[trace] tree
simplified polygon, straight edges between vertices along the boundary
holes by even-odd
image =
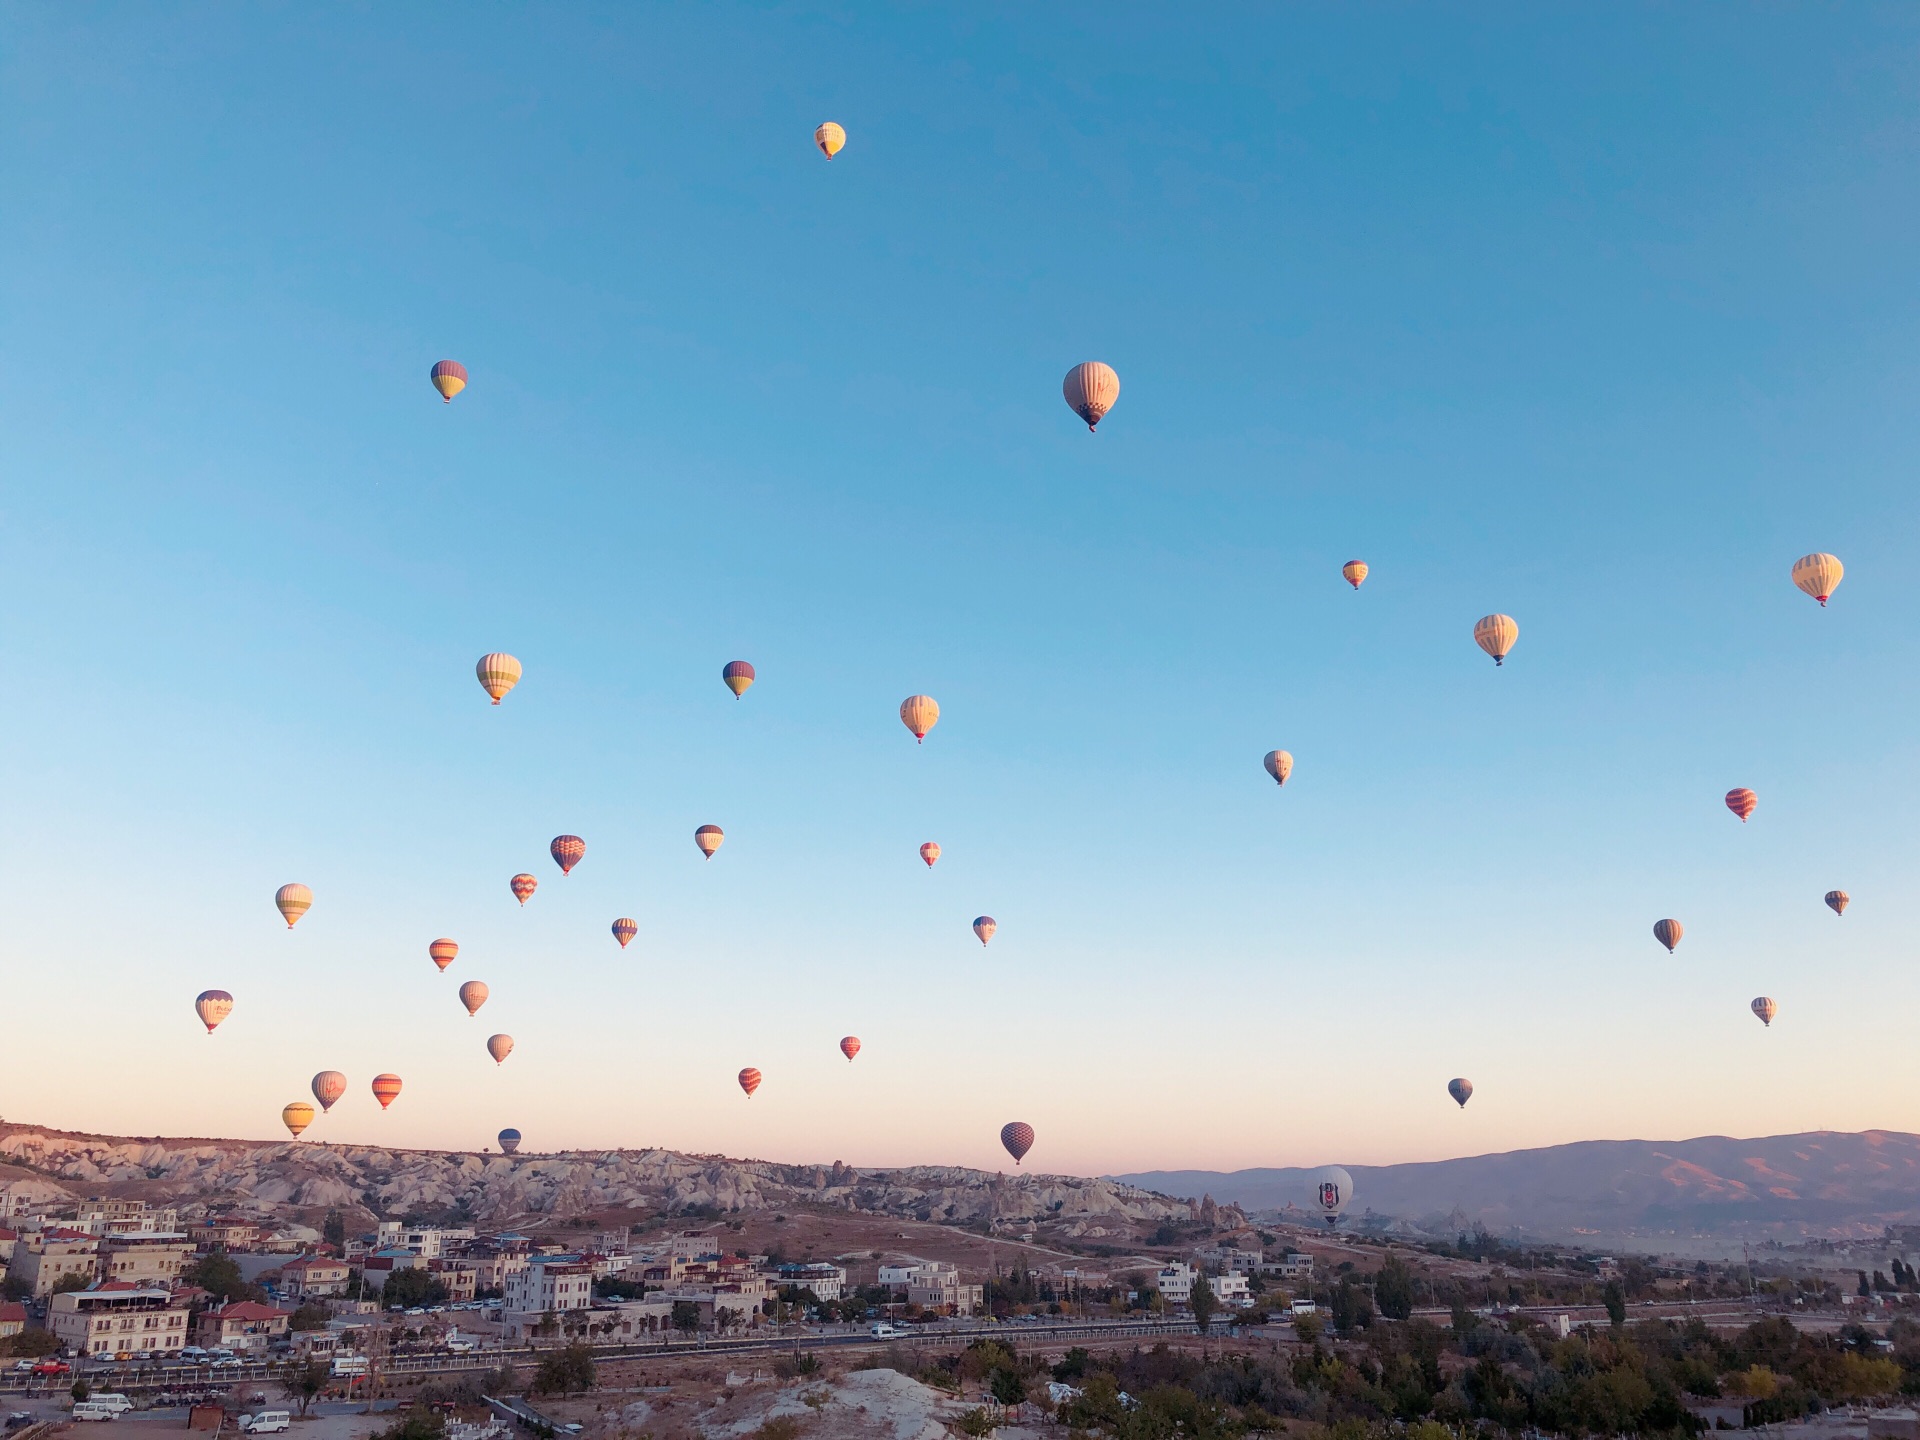
[[[337,1247],[343,1247],[346,1239],[345,1219],[338,1209],[330,1209],[323,1222],[322,1233],[326,1242]]]
[[[691,1301],[678,1301],[673,1304],[671,1315],[671,1322],[674,1328],[685,1334],[692,1335],[699,1327],[699,1307]]]
[[[1330,1309],[1335,1329],[1343,1335],[1355,1330],[1371,1327],[1374,1308],[1365,1288],[1348,1276],[1343,1278],[1331,1296]]]
[[[1316,1313],[1304,1313],[1294,1317],[1293,1326],[1296,1337],[1311,1345],[1316,1345],[1323,1332],[1323,1323]]]
[[[1603,1292],[1603,1300],[1613,1327],[1618,1329],[1624,1326],[1626,1316],[1625,1295],[1619,1280],[1609,1280]]]
[[[1395,1320],[1404,1321],[1410,1318],[1413,1307],[1413,1279],[1411,1271],[1399,1254],[1389,1254],[1375,1280],[1375,1299],[1381,1313]]]
[[[21,1357],[37,1357],[54,1353],[60,1348],[60,1341],[45,1329],[29,1326],[12,1336],[0,1339],[0,1354]]]
[[[326,1329],[331,1313],[323,1306],[309,1301],[303,1303],[294,1311],[289,1320],[289,1330],[297,1332]]]
[[[184,1282],[207,1291],[223,1303],[239,1300],[256,1300],[262,1297],[259,1289],[246,1281],[237,1263],[221,1247],[217,1247],[181,1273]]]
[[[576,1342],[542,1356],[531,1387],[535,1394],[577,1393],[592,1389],[596,1382],[596,1374],[590,1346]]]
[[[330,1377],[330,1370],[326,1361],[311,1357],[289,1369],[282,1377],[282,1386],[285,1397],[297,1403],[300,1416],[305,1417],[312,1401],[325,1389]]]
[[[1217,1308],[1217,1300],[1206,1275],[1202,1272],[1195,1277],[1190,1294],[1190,1306],[1200,1329],[1203,1334],[1208,1331],[1212,1317]]]
[[[85,1290],[92,1282],[92,1276],[76,1272],[62,1275],[53,1283],[50,1294],[60,1294]]]
[[[989,1389],[999,1403],[1009,1406],[1021,1403],[1026,1399],[1026,1384],[1016,1369],[1006,1366],[994,1368],[989,1377]]]
[[[416,1267],[392,1270],[385,1280],[381,1292],[383,1302],[389,1306],[417,1307],[444,1303],[447,1297],[446,1285],[429,1271]]]
[[[76,1378],[72,1384],[70,1392],[75,1403],[81,1403],[86,1401],[91,1393],[90,1383],[84,1378]]]

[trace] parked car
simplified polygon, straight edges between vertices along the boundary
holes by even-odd
[[[901,1328],[896,1328],[892,1323],[880,1322],[871,1326],[869,1333],[872,1338],[894,1338],[904,1336],[907,1332]]]
[[[18,1411],[7,1414],[3,1427],[7,1430],[19,1429],[34,1423],[35,1418],[30,1412]]]
[[[34,1363],[31,1368],[31,1375],[46,1377],[67,1375],[72,1372],[72,1366],[65,1361],[51,1358],[47,1358]]]
[[[239,1426],[241,1432],[252,1435],[278,1433],[289,1430],[291,1422],[290,1412],[283,1410],[268,1410],[240,1417]]]

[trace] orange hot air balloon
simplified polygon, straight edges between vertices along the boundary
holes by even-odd
[[[286,1105],[282,1110],[282,1121],[296,1140],[315,1118],[315,1112],[312,1106],[302,1102],[296,1102]]]
[[[275,903],[290,929],[311,908],[313,897],[309,888],[299,883],[290,883],[280,887],[275,896]]]
[[[1496,665],[1502,665],[1506,654],[1510,652],[1517,640],[1518,632],[1517,622],[1510,616],[1495,613],[1481,618],[1474,626],[1474,637],[1476,644],[1495,660]]]
[[[537,890],[538,880],[531,874],[523,872],[512,877],[509,887],[522,907]]]
[[[1752,1012],[1762,1021],[1764,1025],[1770,1028],[1771,1021],[1778,1013],[1778,1005],[1772,998],[1763,996],[1754,999],[1750,1005]]]
[[[490,1036],[486,1043],[488,1052],[497,1065],[503,1063],[514,1048],[514,1039],[509,1035],[503,1033]]]
[[[856,1036],[845,1036],[839,1043],[839,1049],[851,1063],[862,1047],[861,1042]]]
[[[317,1073],[313,1078],[311,1084],[312,1092],[321,1105],[323,1111],[330,1111],[332,1104],[338,1101],[345,1092],[347,1085],[346,1077],[338,1071],[327,1070]]]
[[[1031,1126],[1022,1122],[1011,1122],[1003,1127],[1000,1136],[1002,1144],[1019,1165],[1034,1143],[1035,1134]]]
[[[521,663],[513,656],[500,651],[482,656],[476,665],[476,675],[494,705],[499,705],[503,697],[517,685],[523,674]]]
[[[476,980],[470,980],[461,985],[458,992],[458,998],[465,1007],[470,1017],[476,1014],[486,1001],[490,992],[485,984]]]
[[[814,133],[815,144],[829,161],[843,148],[846,140],[846,134],[842,126],[830,121],[820,124]]]
[[[1670,954],[1674,952],[1684,933],[1682,923],[1675,919],[1667,918],[1657,921],[1653,927],[1653,932],[1657,940],[1667,948]]]
[[[750,1100],[761,1083],[762,1073],[756,1068],[748,1067],[740,1070],[737,1082]]]
[[[694,836],[696,845],[709,860],[724,842],[724,831],[716,825],[707,824],[697,828]]]
[[[1824,897],[1824,901],[1834,912],[1838,916],[1842,916],[1850,901],[1850,897],[1846,892],[1839,890],[1830,890]]]
[[[900,707],[900,718],[919,743],[923,742],[926,735],[938,722],[941,707],[930,696],[914,695],[903,701]]]
[[[1755,809],[1757,804],[1757,795],[1753,790],[1742,787],[1728,791],[1725,797],[1725,804],[1744,824]]]
[[[1090,433],[1096,432],[1097,425],[1111,409],[1120,392],[1120,382],[1114,370],[1102,362],[1083,362],[1069,370],[1063,382],[1063,395],[1070,408],[1088,424]]]
[[[623,950],[635,936],[638,929],[637,922],[631,918],[621,917],[612,922],[611,931]]]
[[[737,660],[724,665],[722,675],[723,681],[737,698],[741,697],[756,679],[755,669],[749,662]]]
[[[384,1111],[401,1092],[402,1082],[399,1076],[389,1073],[383,1073],[376,1076],[371,1083],[372,1092]]]
[[[221,1022],[230,1015],[234,1004],[232,996],[223,990],[207,990],[198,995],[195,1002],[196,1013],[210,1035]]]
[[[1363,561],[1357,559],[1348,561],[1342,568],[1342,575],[1356,591],[1362,585],[1369,573],[1369,566]]]
[[[1264,767],[1278,785],[1284,786],[1292,771],[1294,762],[1290,753],[1284,750],[1275,750],[1267,753],[1263,760]]]
[[[1804,556],[1795,562],[1791,572],[1793,583],[1806,594],[1816,599],[1823,608],[1844,576],[1844,567],[1838,558],[1830,554],[1816,553]]]
[[[440,360],[430,370],[430,380],[434,387],[441,395],[444,403],[450,403],[452,398],[466,387],[468,380],[468,373],[462,365],[452,360]]]
[[[586,846],[584,840],[575,835],[562,835],[554,838],[550,844],[550,853],[565,875],[583,858]]]
[[[997,923],[993,917],[984,915],[976,918],[972,924],[972,929],[979,939],[983,946],[989,943],[997,929]]]
[[[429,950],[430,958],[442,974],[457,956],[459,948],[458,943],[448,938],[440,938],[430,943]]]
[[[942,852],[939,843],[929,841],[923,844],[919,849],[919,853],[928,868],[932,868],[939,859]]]

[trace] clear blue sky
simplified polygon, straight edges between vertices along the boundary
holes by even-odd
[[[354,1087],[310,1137],[472,1147],[517,1124],[529,1146],[651,1144],[789,1159],[1000,1164],[1000,1123],[1033,1122],[1041,1168],[1087,1170],[1411,1159],[1589,1137],[1917,1127],[1915,473],[1920,15],[1909,7],[1246,7],[1236,11],[673,7],[196,7],[10,5],[0,79],[0,604],[8,684],[0,721],[1,1113],[112,1133],[278,1134],[278,1109],[328,1066]],[[1083,358],[1112,363],[1125,389],[1094,438],[1061,404],[1060,376]],[[1824,613],[1787,580],[1810,550],[1839,553],[1848,578]],[[527,679],[496,711],[471,676],[489,649],[518,654]],[[1504,670],[1473,647],[1472,621],[1501,609],[1522,627]],[[894,712],[916,690],[941,700],[940,727],[917,749]],[[210,1041],[188,1008],[206,985],[240,1002]],[[443,356],[470,368],[471,389],[443,407],[425,374]],[[291,934],[270,899],[290,879],[318,897]],[[565,880],[544,851],[565,830],[590,846]],[[385,1115],[365,1091],[378,1069],[408,1082]],[[717,672],[738,657],[761,679],[736,703]],[[470,1022],[451,992],[473,976],[495,996]],[[851,138],[829,165],[809,137],[831,117]],[[1670,961],[1648,928],[1671,914],[1689,931]],[[1719,798],[1744,783],[1761,803],[1743,828]],[[1284,792],[1259,767],[1275,745],[1297,757]],[[424,951],[442,933],[466,947],[445,977]],[[691,844],[703,821],[729,836],[711,864]],[[520,1048],[497,1070],[480,1047],[499,1028]],[[506,889],[521,868],[543,881],[524,911]],[[1782,1004],[1771,1032],[1746,1011],[1759,992]],[[1480,1088],[1461,1113],[1442,1087],[1460,1073]],[[1355,555],[1374,568],[1357,595],[1337,573]],[[732,1080],[749,1063],[768,1077],[750,1104]]]

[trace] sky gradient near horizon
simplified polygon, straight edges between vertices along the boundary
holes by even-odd
[[[1035,1125],[1034,1168],[1081,1172],[1416,1160],[1580,1139],[1920,1126],[1914,741],[1920,670],[1913,587],[1920,17],[1911,7],[1246,7],[1205,12],[831,7],[147,7],[11,7],[0,63],[0,616],[9,680],[0,763],[0,1115],[104,1133],[272,1136],[317,1069],[344,1070],[352,1089],[308,1138],[475,1148],[513,1124],[531,1150],[644,1144],[785,1160],[1004,1165],[1002,1122]],[[1060,376],[1086,358],[1118,369],[1120,402],[1092,438],[1060,401]],[[1787,576],[1809,550],[1840,554],[1848,577],[1823,612]],[[496,648],[524,661],[526,680],[493,710],[472,665]],[[1500,609],[1522,628],[1504,669],[1474,648],[1472,622]],[[425,375],[444,356],[468,366],[471,388],[443,407]],[[924,747],[895,716],[914,691],[944,707]],[[209,985],[238,999],[211,1040],[190,1011]],[[291,933],[271,903],[289,879],[317,896]],[[563,831],[586,837],[586,860],[563,879],[545,849]],[[761,677],[736,703],[718,673],[738,657]],[[825,118],[850,136],[831,165],[810,144]],[[407,1088],[382,1114],[366,1082],[390,1069]],[[1278,745],[1297,759],[1283,792],[1259,764]],[[453,995],[471,977],[494,993],[471,1021]],[[1665,915],[1688,928],[1671,960],[1649,931]],[[1736,784],[1760,794],[1744,827],[1720,800]],[[443,933],[464,947],[444,977],[425,951]],[[709,821],[728,835],[710,863],[691,839]],[[481,1047],[499,1029],[519,1046],[497,1069]]]

